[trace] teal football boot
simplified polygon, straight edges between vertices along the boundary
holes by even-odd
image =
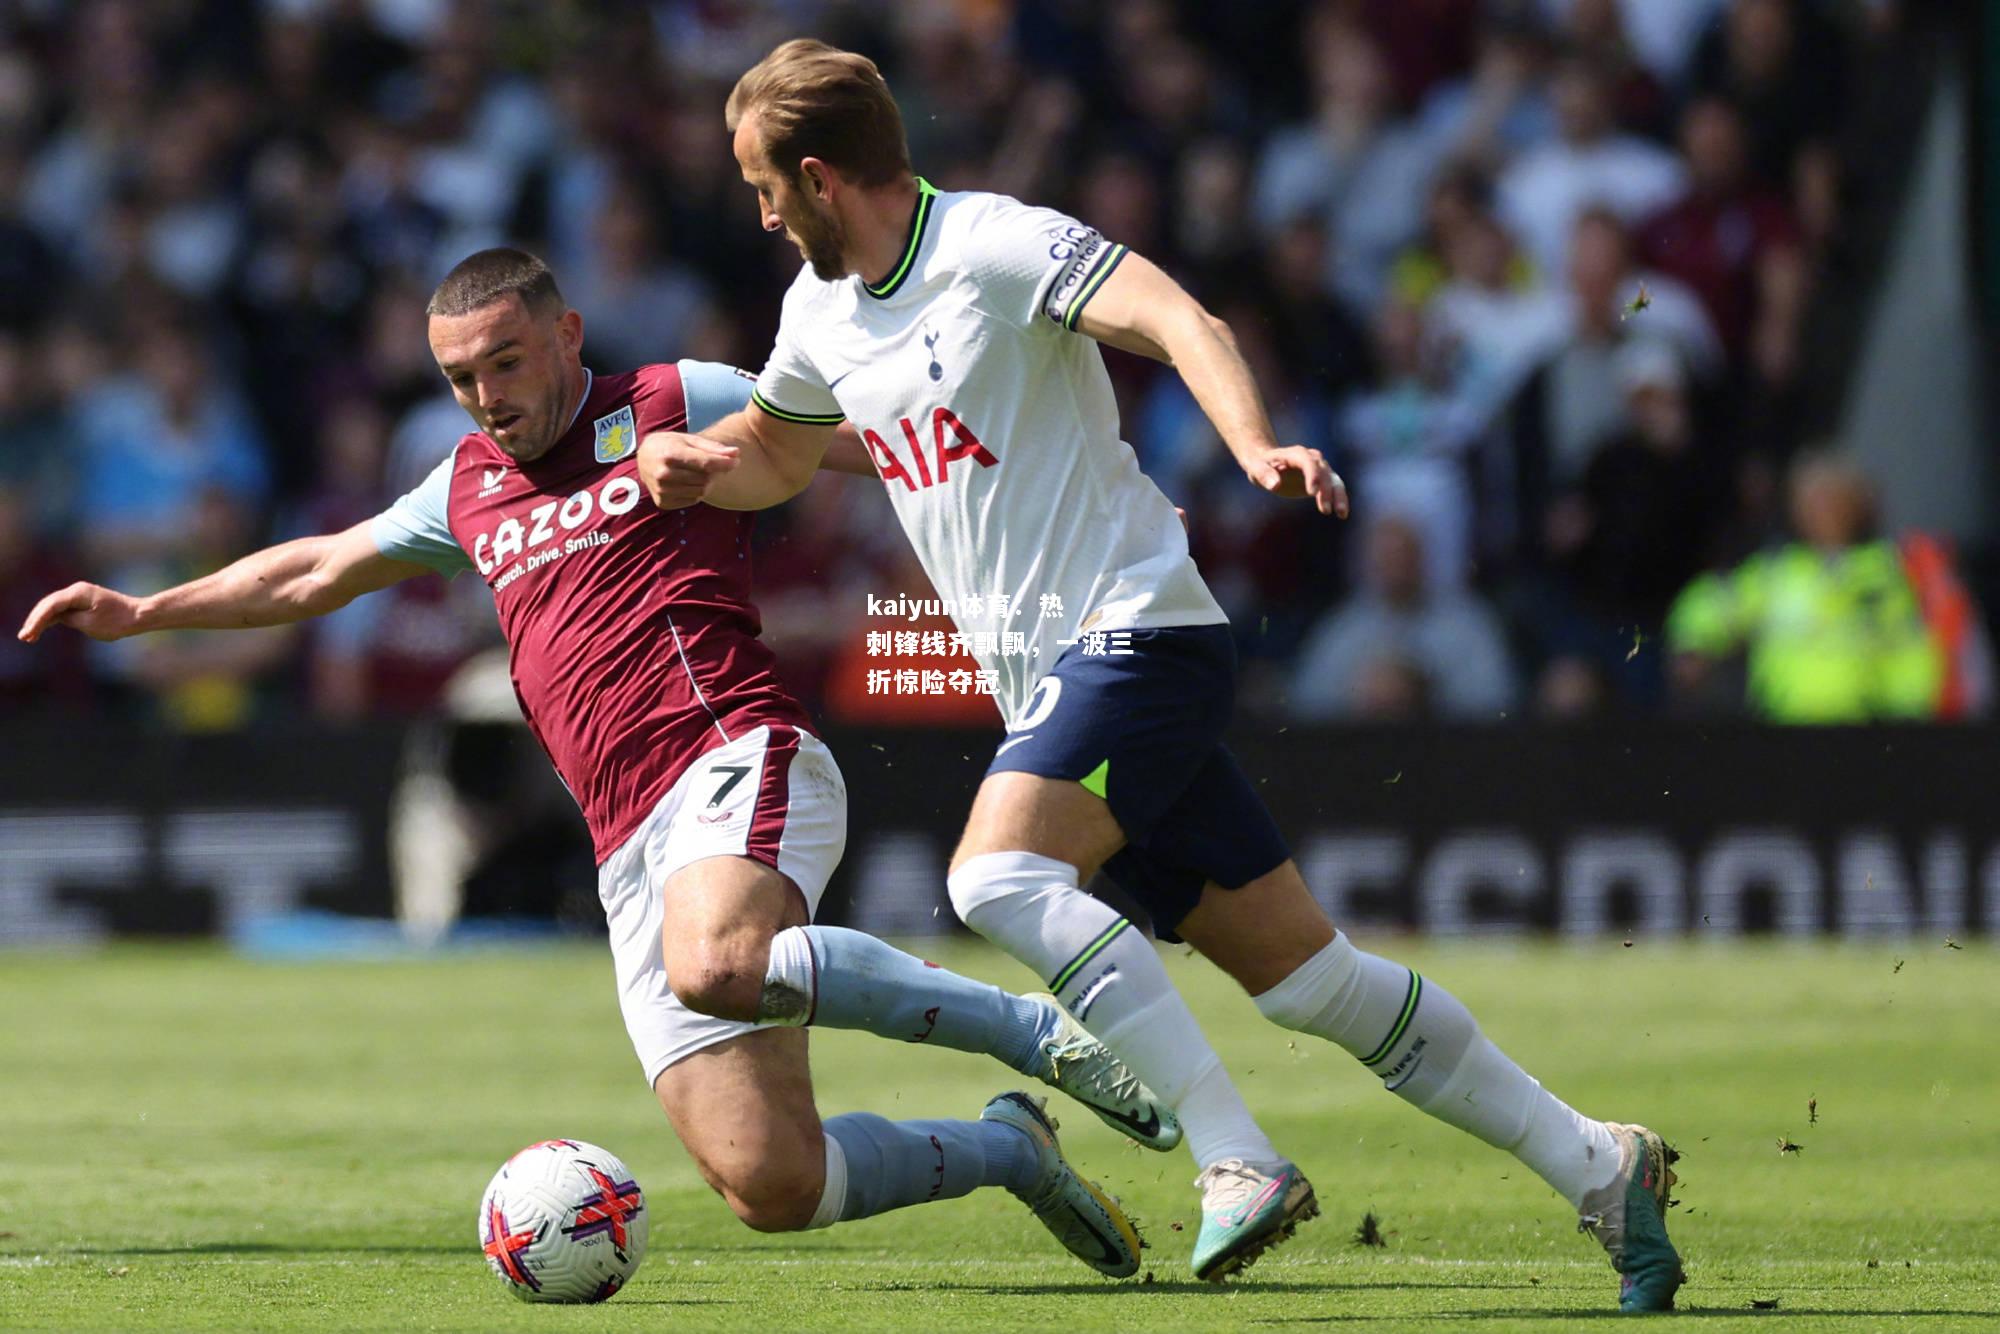
[[[1585,1196],[1580,1212],[1579,1230],[1591,1234],[1604,1247],[1621,1278],[1620,1309],[1629,1314],[1672,1311],[1675,1293],[1685,1280],[1681,1259],[1668,1237],[1665,1215],[1676,1176],[1669,1168],[1679,1157],[1657,1134],[1641,1126],[1606,1123],[1621,1145],[1620,1171],[1611,1185]]]
[[[1192,1259],[1197,1279],[1219,1282],[1249,1266],[1268,1249],[1290,1238],[1298,1224],[1317,1216],[1320,1211],[1311,1184],[1293,1163],[1283,1163],[1273,1172],[1249,1165],[1240,1159],[1225,1159],[1206,1168],[1194,1182],[1203,1192],[1203,1219]]]

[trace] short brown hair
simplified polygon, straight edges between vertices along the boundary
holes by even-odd
[[[802,159],[817,157],[865,186],[887,185],[912,173],[901,113],[877,66],[869,58],[810,39],[795,39],[780,45],[738,80],[725,106],[726,127],[733,134],[745,118],[755,115],[770,163],[789,178],[796,178]]]
[[[427,316],[461,317],[511,295],[519,296],[529,311],[537,315],[557,315],[566,307],[551,270],[541,258],[516,248],[496,247],[478,251],[460,261],[437,286],[427,306]]]

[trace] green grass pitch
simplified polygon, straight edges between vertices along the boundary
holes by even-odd
[[[1170,963],[1265,1125],[1314,1178],[1326,1214],[1230,1288],[1194,1285],[1186,1266],[1198,1216],[1189,1158],[1130,1149],[1080,1109],[1057,1100],[1071,1156],[1123,1198],[1149,1236],[1151,1282],[1104,1283],[1067,1258],[1012,1199],[997,1191],[803,1236],[762,1237],[745,1230],[699,1182],[639,1078],[615,1010],[608,956],[599,948],[396,962],[254,965],[208,949],[131,949],[70,957],[0,955],[0,1327],[39,1329],[1025,1330],[1412,1329],[1542,1330],[1609,1314],[1616,1279],[1558,1200],[1511,1159],[1420,1117],[1332,1048],[1270,1028],[1213,970],[1174,951]],[[1378,943],[1459,992],[1497,1040],[1558,1091],[1597,1114],[1649,1121],[1684,1151],[1674,1229],[1693,1276],[1681,1304],[1702,1330],[2000,1329],[2000,960],[1984,941],[1957,951],[1934,941],[1858,945]],[[551,1135],[600,1141],[634,1167],[652,1208],[651,1254],[631,1287],[599,1308],[521,1307],[488,1275],[475,1241],[476,1202],[491,1171],[518,1146]],[[823,1033],[813,1044],[823,1110],[969,1116],[1018,1078],[983,1058]],[[952,966],[1018,987],[1031,980],[1012,962],[978,945],[933,946]],[[1384,1247],[1355,1242],[1365,1212],[1378,1216]]]

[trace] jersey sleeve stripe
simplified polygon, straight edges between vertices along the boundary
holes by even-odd
[[[750,397],[752,402],[764,412],[781,420],[802,424],[823,425],[837,425],[846,419],[842,412],[829,415],[798,413],[777,407],[764,398],[761,393],[753,389]]]
[[[1114,246],[1097,265],[1092,276],[1084,283],[1071,303],[1063,318],[1063,329],[1074,331],[1078,317],[1085,306],[1119,264],[1128,252],[1128,247],[1120,244]]]

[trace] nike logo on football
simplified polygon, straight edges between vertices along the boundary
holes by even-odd
[[[995,758],[1004,753],[1013,746],[1031,739],[1035,735],[1031,732],[1021,734],[1007,739],[996,749]]]

